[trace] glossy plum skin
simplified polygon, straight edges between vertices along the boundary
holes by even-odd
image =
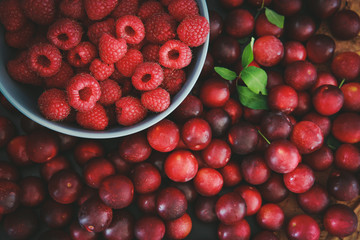
[[[336,204],[331,206],[327,209],[323,218],[323,223],[326,230],[331,234],[338,237],[342,238],[350,235],[354,232],[355,232],[358,224],[358,220],[356,215],[353,211],[352,209],[345,205],[340,204]]]
[[[331,59],[333,56],[335,48],[335,44],[334,40],[330,37],[326,35],[322,34],[317,34],[319,35],[314,35],[307,41],[306,45],[307,55],[309,60],[314,63],[321,64],[319,63],[324,63]]]
[[[313,95],[312,101],[313,105],[317,112],[321,114],[321,115],[328,116],[335,114],[340,111],[343,106],[344,102],[344,96],[342,92],[338,87],[331,85],[323,85],[317,89]]]
[[[310,166],[313,170],[319,171],[323,171],[329,168],[330,168],[334,161],[334,157],[333,153],[331,149],[325,145],[323,145],[320,149],[312,153],[304,155],[303,159],[304,163],[305,163]]]
[[[345,79],[351,81],[358,77],[360,73],[360,57],[357,53],[353,52],[343,52],[338,54],[332,59],[331,66],[332,73],[337,77],[341,79]]]
[[[223,180],[222,176],[217,170],[210,168],[203,168],[198,171],[198,172],[193,182],[194,186],[198,193],[204,196],[213,196],[219,193],[223,186]]]
[[[242,185],[234,189],[234,192],[237,192],[244,200],[246,204],[246,216],[250,216],[256,214],[259,210],[262,204],[262,197],[259,191],[254,187],[247,185]]]
[[[277,37],[279,37],[282,35],[283,31],[283,29],[269,22],[266,17],[265,13],[261,13],[257,18],[255,21],[255,32],[258,37],[263,36],[269,35],[273,35]]]
[[[190,216],[186,213],[183,216],[174,220],[167,221],[165,224],[166,226],[166,235],[171,239],[183,239],[187,237],[190,233],[192,229],[192,221]]]
[[[334,37],[341,40],[348,40],[353,38],[356,37],[360,30],[360,19],[357,13],[351,10],[344,9],[344,10],[339,11],[332,16],[329,23],[330,29],[331,32]]]
[[[299,101],[298,95],[296,91],[291,87],[287,85],[280,85],[271,89],[268,96],[269,107],[274,111],[279,111],[288,114],[294,111],[298,105]]]
[[[185,196],[183,192],[180,190],[174,187],[168,187],[161,190],[160,191],[157,196],[156,203],[156,209],[158,214],[162,219],[167,220],[173,220],[178,218],[184,215],[187,209],[187,201]]]
[[[360,112],[360,83],[356,82],[345,83],[341,88],[341,90],[344,96],[344,102],[343,106],[344,110],[359,112]]]
[[[282,62],[285,66],[297,61],[305,61],[307,56],[307,52],[305,47],[301,42],[295,41],[289,41],[284,44],[284,57]]]
[[[339,114],[334,120],[333,119],[331,132],[334,136],[336,138],[340,141],[346,143],[356,143],[360,141],[360,115],[356,113],[350,112],[346,113],[343,113]]]
[[[37,163],[41,163],[46,162],[50,160],[57,155],[57,154],[59,150],[59,140],[54,132],[48,131],[50,130],[40,129],[42,130],[35,131],[28,135],[27,141],[26,144],[26,150],[30,160]]]
[[[272,3],[275,11],[285,16],[290,16],[296,14],[301,9],[302,5],[302,1],[300,0],[273,0]]]
[[[195,207],[195,214],[198,219],[203,222],[208,223],[213,222],[217,220],[216,212],[215,211],[215,207],[218,197],[201,197],[201,196],[196,200]]]
[[[63,204],[69,204],[77,200],[80,195],[82,187],[82,181],[79,175],[75,171],[71,170],[62,170],[53,175],[48,184],[48,190],[51,197],[56,201]]]
[[[61,204],[56,202],[51,199],[49,199],[42,205],[41,210],[41,218],[45,224],[51,228],[60,228],[66,226],[71,220],[73,218],[74,212],[72,205],[68,204]]]
[[[211,10],[209,11],[210,29],[210,41],[212,41],[215,39],[222,33],[223,29],[224,22],[223,19],[220,14],[213,10]]]
[[[340,169],[349,171],[353,172],[357,172],[360,168],[360,152],[358,148],[351,144],[342,144],[336,149],[335,154],[335,165]]]
[[[209,124],[211,128],[213,137],[220,137],[226,134],[231,125],[232,120],[229,114],[224,109],[220,108],[212,108],[211,110],[207,111],[205,115],[205,119]]]
[[[298,149],[301,154],[308,154],[313,152],[321,148],[322,144],[323,146],[324,138],[321,129],[315,123],[308,121],[302,121],[297,123],[294,127],[292,132],[290,136],[291,141]]]
[[[308,5],[310,6],[310,10],[312,11],[314,16],[323,19],[325,19],[331,16],[339,9],[341,4],[341,0],[314,0],[316,1],[311,0],[307,0]]]
[[[39,225],[39,221],[36,212],[28,208],[20,208],[14,212],[9,214],[4,217],[3,223],[3,227],[7,235],[12,239],[29,239],[35,234],[38,229]]]
[[[215,211],[218,218],[221,222],[227,225],[235,224],[237,222],[241,220],[245,217],[246,213],[246,205],[245,201],[239,194],[235,192],[233,192],[225,194],[218,199],[215,206]]]
[[[209,167],[216,168],[220,168],[226,166],[230,159],[231,155],[231,149],[229,145],[224,141],[219,139],[212,139],[212,140],[208,146],[203,150],[201,154],[204,161]]]
[[[307,41],[315,32],[316,30],[316,26],[314,20],[310,17],[306,15],[295,15],[288,19],[287,20],[285,26],[285,32],[288,37],[292,40],[303,42]]]
[[[330,173],[327,183],[327,189],[330,195],[331,195],[336,199],[340,201],[350,201],[354,199],[359,195],[360,191],[360,187],[358,182],[356,178],[352,173],[344,171],[336,170],[335,170]]]
[[[317,71],[314,65],[307,61],[297,61],[290,64],[285,68],[284,77],[285,82],[296,90],[301,91],[306,90],[310,88],[315,84],[317,77]]]
[[[284,222],[284,213],[282,209],[276,204],[270,203],[263,205],[258,212],[256,216],[256,219],[259,225],[263,228],[268,230],[275,231],[279,230],[282,226]]]
[[[124,208],[128,206],[132,203],[134,194],[134,187],[132,181],[128,177],[121,175],[113,175],[104,179],[101,183],[99,189],[99,195],[102,201],[108,206],[114,209],[119,209]]]
[[[281,41],[277,38],[275,36],[267,35],[268,36],[263,36],[259,38],[255,41],[253,49],[254,53],[254,58],[256,62],[263,66],[268,67],[274,66],[278,64],[282,59],[284,55],[284,47]]]
[[[140,240],[153,239],[161,239],[164,237],[165,233],[165,225],[163,221],[158,217],[148,216],[143,216],[136,222],[134,227],[135,237]]]
[[[166,175],[172,180],[176,182],[187,182],[194,178],[198,170],[198,163],[195,157],[190,151],[184,150],[176,150],[169,154],[166,159],[164,163],[164,170]]]
[[[224,35],[222,35],[215,39],[214,41],[211,49],[210,50],[211,53],[214,58],[219,64],[230,65],[234,63],[238,60],[241,51],[240,46],[236,39],[232,37]]]
[[[155,191],[160,187],[161,181],[161,176],[159,171],[156,167],[149,163],[145,162],[145,163],[138,164],[132,171],[131,176],[134,187],[135,192],[139,193],[140,194],[150,193]]]
[[[302,209],[306,212],[310,214],[318,214],[322,212],[328,207],[330,203],[330,199],[328,194],[326,190],[324,188],[317,184],[316,183],[313,187],[306,192],[297,195],[297,201]]]
[[[251,229],[250,231],[250,226],[247,221],[244,219],[232,225],[226,225],[222,223],[221,222],[218,228],[218,236],[220,240],[224,240],[241,239],[248,240],[250,237]]]
[[[167,119],[166,118],[148,129],[147,133],[147,138],[149,143],[152,148],[158,151],[163,152],[169,152],[173,150],[177,145],[179,141],[180,135],[178,126],[173,122]]]
[[[289,191],[288,190],[285,186],[284,184],[282,175],[277,174],[273,173],[269,180],[263,184],[259,186],[259,190],[261,193],[262,198],[266,201],[273,203],[277,203],[282,201],[289,195]]]
[[[291,192],[298,193],[303,193],[309,190],[313,185],[315,181],[315,177],[313,172],[310,167],[304,164],[299,164],[296,169],[289,173],[284,174],[284,177],[283,175],[285,185]]]
[[[320,228],[316,221],[311,217],[308,215],[302,214],[294,217],[290,220],[287,226],[287,233],[290,240],[318,240],[320,237]]]
[[[181,132],[181,137],[185,144],[189,149],[197,151],[198,150],[202,150],[208,146],[211,141],[212,135],[211,127],[210,126],[204,119],[198,118],[194,118],[189,120],[183,125]]]
[[[237,124],[232,126],[229,131],[228,134],[228,142],[233,152],[243,155],[250,153],[254,151],[259,138],[258,133],[256,129],[252,124],[245,122],[240,122]]]
[[[125,210],[116,210],[118,211],[114,211],[112,221],[110,225],[104,230],[103,234],[106,239],[115,239],[119,238],[125,240],[129,240],[133,239],[134,235],[134,223],[135,221],[133,215],[129,212]]]
[[[224,105],[230,97],[230,93],[229,88],[227,82],[222,79],[216,78],[210,78],[205,81],[201,87],[199,96],[204,106],[211,107],[220,107]]]
[[[90,160],[84,165],[83,172],[84,179],[87,185],[93,188],[99,188],[100,185],[103,179],[114,174],[115,174],[116,171],[114,166],[108,159],[104,158],[95,158]]]
[[[257,185],[261,184],[265,182],[269,179],[271,172],[264,159],[261,154],[250,154],[245,157],[242,161],[240,165],[242,176],[244,180],[253,185]]]
[[[1,148],[7,145],[8,142],[15,136],[16,130],[14,125],[12,121],[11,120],[5,117],[1,116],[0,119],[0,148]]]
[[[230,12],[227,16],[225,22],[225,29],[228,34],[236,38],[243,38],[250,35],[254,28],[255,23],[254,18],[250,12],[244,9],[235,9]]]
[[[148,142],[145,134],[141,132],[135,134],[124,137],[120,143],[119,146],[118,150],[121,157],[128,161],[133,163],[145,161],[147,159],[148,159],[152,151],[152,149]]]

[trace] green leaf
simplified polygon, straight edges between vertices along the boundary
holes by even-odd
[[[248,88],[244,86],[238,86],[237,88],[239,96],[239,99],[242,104],[243,105],[249,108],[254,109],[268,109],[267,101],[267,97],[263,95],[257,94],[256,94],[253,92]]]
[[[337,140],[334,136],[330,135],[329,135],[326,140],[326,143],[327,145],[330,149],[335,150],[341,145],[341,142]]]
[[[262,69],[254,66],[250,66],[243,69],[240,75],[241,78],[250,90],[257,94],[262,93],[263,95],[267,95],[266,87],[267,83],[267,76],[266,72]]]
[[[237,74],[235,72],[223,67],[214,67],[215,72],[217,73],[223,78],[227,80],[231,81],[237,78]]]
[[[253,47],[255,39],[252,37],[250,42],[244,49],[242,55],[242,67],[244,68],[248,66],[254,59],[253,51]]]
[[[275,25],[280,28],[283,28],[284,26],[285,17],[268,8],[265,8],[265,14],[269,22]]]

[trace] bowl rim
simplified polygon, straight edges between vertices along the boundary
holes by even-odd
[[[101,131],[97,131],[85,129],[78,127],[67,125],[62,122],[57,122],[46,119],[39,112],[35,113],[24,107],[23,105],[6,87],[3,80],[0,80],[0,90],[6,99],[18,110],[27,117],[39,124],[54,131],[73,136],[82,138],[95,139],[108,139],[122,137],[142,131],[156,124],[165,118],[178,107],[181,103],[189,94],[198,80],[207,55],[209,44],[209,33],[204,44],[197,48],[197,55],[196,62],[193,58],[194,64],[191,79],[186,81],[181,90],[173,97],[169,108],[162,112],[147,117],[138,123],[131,126],[121,126],[119,125],[115,127]],[[209,14],[206,0],[196,0],[198,4],[200,13],[203,16],[209,21]],[[5,68],[6,62],[3,63],[0,69],[7,73],[6,66]],[[5,44],[4,37],[0,41],[1,44]],[[0,54],[4,54],[4,49],[0,49]],[[8,78],[12,80],[9,75],[5,75]],[[1,30],[4,34],[4,29]]]

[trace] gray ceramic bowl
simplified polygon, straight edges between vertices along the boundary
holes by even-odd
[[[155,124],[170,114],[185,98],[188,95],[195,84],[199,76],[205,60],[209,43],[209,37],[203,46],[198,47],[194,56],[192,63],[187,72],[187,80],[182,88],[172,99],[171,104],[167,110],[158,114],[152,114],[142,121],[132,126],[126,127],[118,126],[102,131],[96,131],[86,130],[76,125],[69,124],[50,121],[44,118],[38,110],[37,101],[39,93],[28,86],[22,85],[14,81],[7,75],[6,64],[9,59],[11,59],[12,53],[11,49],[7,47],[4,41],[4,33],[2,29],[2,33],[0,39],[0,74],[1,78],[0,83],[0,89],[4,96],[22,113],[34,121],[48,128],[65,134],[84,138],[101,139],[115,138],[132,134],[145,129]],[[197,0],[201,15],[209,19],[207,5],[205,0]]]

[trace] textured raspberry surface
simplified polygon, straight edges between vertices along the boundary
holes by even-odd
[[[70,18],[77,19],[79,20],[84,18],[86,13],[85,14],[85,9],[82,0],[61,0],[59,7],[61,13],[65,16]]]
[[[113,12],[112,13],[112,17],[117,18],[127,15],[134,15],[137,13],[139,5],[139,0],[119,0],[119,2],[117,6]]]
[[[45,91],[39,96],[38,101],[38,106],[40,110],[40,111],[44,116],[46,118],[53,121],[61,121],[68,117],[71,111],[71,108],[67,101],[67,97],[66,93],[62,90],[54,88]]]
[[[29,50],[29,56],[28,56],[30,68],[42,77],[49,77],[54,75],[60,70],[62,62],[62,56],[59,50],[54,46],[50,44],[42,43],[35,45],[31,48]]]
[[[24,51],[19,54],[19,56],[14,59],[9,61],[7,64],[7,69],[10,77],[15,80],[22,83],[26,84],[35,85],[41,85],[42,83],[42,78],[38,77],[34,71],[33,71],[29,68],[28,59],[28,51]]]
[[[197,4],[195,0],[173,0],[169,3],[168,8],[168,10],[170,14],[171,15],[178,21],[180,22],[181,21],[185,18],[189,16],[199,15],[199,10]]]
[[[160,45],[154,44],[147,44],[142,48],[142,52],[144,59],[144,61],[149,62],[158,62],[159,60],[159,55]]]
[[[69,80],[74,76],[74,72],[72,68],[67,62],[63,62],[61,67],[58,73],[53,76],[46,78],[44,78],[44,82],[46,87],[49,88],[54,88],[65,89]]]
[[[152,43],[160,44],[164,43],[169,40],[175,38],[176,34],[176,30],[177,24],[174,18],[168,14],[166,13],[160,13],[150,16],[145,22],[145,31],[146,33],[145,38]]]
[[[102,105],[98,103],[89,111],[85,112],[77,112],[76,115],[76,122],[81,126],[84,128],[92,130],[96,130],[100,131],[105,129],[108,125],[109,121],[106,111]]]
[[[22,8],[26,16],[36,23],[40,24],[41,25],[50,25],[55,19],[56,8],[54,0],[22,0]]]
[[[165,90],[161,88],[158,88],[153,90],[145,92],[141,95],[141,102],[144,107],[149,110],[153,112],[162,112],[166,110],[169,107],[170,103],[170,94]]]
[[[186,74],[184,70],[180,69],[171,69],[165,68],[164,71],[164,79],[161,85],[159,86],[166,90],[172,95],[176,94],[181,88],[182,87],[186,80]]]
[[[140,100],[134,97],[130,96],[120,98],[115,104],[116,108],[116,115],[117,121],[120,125],[129,126],[133,125],[139,122],[145,118],[147,114],[147,111],[145,107],[141,104]]]
[[[99,42],[101,37],[104,33],[107,33],[111,35],[115,36],[115,23],[114,19],[110,18],[108,19],[100,22],[96,22],[89,26],[87,33],[89,39],[93,44],[98,45]]]
[[[19,31],[24,26],[26,22],[26,18],[21,8],[20,1],[21,0],[5,0],[0,2],[0,21],[4,26],[7,31]]]
[[[26,48],[31,40],[35,32],[35,29],[34,24],[29,21],[29,22],[24,25],[20,30],[13,32],[9,32],[8,30],[5,34],[5,40],[8,45],[14,48]]]
[[[117,38],[120,38],[125,39],[128,44],[137,44],[141,42],[144,38],[145,36],[145,29],[143,23],[139,17],[132,15],[127,15],[120,17],[116,22],[116,34]]]
[[[69,104],[78,111],[83,112],[90,111],[94,107],[96,103],[100,98],[101,92],[100,86],[97,80],[89,74],[84,73],[80,73],[71,78],[66,88],[68,97]]]
[[[102,105],[107,106],[114,104],[117,100],[119,100],[122,94],[121,88],[117,82],[113,80],[109,79],[106,80],[101,82],[100,83],[101,91],[101,95],[99,101]]]
[[[50,42],[57,47],[62,50],[68,50],[78,45],[81,41],[83,30],[80,24],[77,22],[68,18],[64,18],[58,20],[53,24],[50,26],[47,35],[47,37]]]
[[[160,65],[156,63],[152,62],[145,62],[143,63],[138,65],[132,77],[132,83],[134,87],[138,90],[143,91],[147,91],[152,90],[156,88],[162,83],[163,79],[163,71]]]
[[[95,58],[97,55],[97,50],[95,46],[89,42],[82,42],[68,52],[67,59],[70,64],[75,67],[84,67],[91,63]]]
[[[131,78],[122,78],[118,80],[116,80],[119,85],[121,86],[122,92],[122,96],[125,96],[130,95],[133,89],[132,82],[131,83]]]
[[[129,49],[123,58],[121,59],[115,64],[117,69],[122,75],[126,77],[130,77],[133,75],[135,70],[137,66],[143,62],[143,58],[142,54],[139,50],[133,49]]]
[[[161,0],[159,1],[163,4],[161,5],[168,6],[172,0]]]
[[[192,16],[184,19],[179,25],[177,29],[177,33],[180,40],[186,44],[191,47],[197,47],[201,45],[205,42],[207,37],[210,30],[209,22],[208,21],[205,17],[201,16]]]
[[[127,45],[125,40],[124,39],[120,39],[118,40],[110,35],[106,33],[100,38],[99,47],[99,53],[100,57],[104,62],[109,64],[118,62],[126,53],[127,51]]]
[[[159,2],[155,0],[152,0],[142,3],[138,11],[137,16],[141,17],[140,18],[140,19],[145,20],[149,17],[157,13],[160,13],[165,12],[165,11],[162,4]]]
[[[89,19],[94,20],[100,20],[104,18],[110,14],[115,8],[117,6],[118,0],[100,0],[102,1],[96,0],[84,0],[84,4],[85,10]]]
[[[102,61],[99,59],[95,59],[90,65],[89,69],[92,75],[94,76],[96,80],[101,81],[102,81],[110,77],[114,71],[114,68],[115,70],[114,64],[107,64]]]
[[[118,81],[124,78],[124,76],[115,68],[113,73],[110,77],[110,79],[112,79],[116,81]]]
[[[192,56],[191,49],[184,43],[180,41],[176,40],[169,40],[163,45],[161,47],[159,51],[159,63],[163,66],[167,68],[181,69],[187,66],[191,63]]]

